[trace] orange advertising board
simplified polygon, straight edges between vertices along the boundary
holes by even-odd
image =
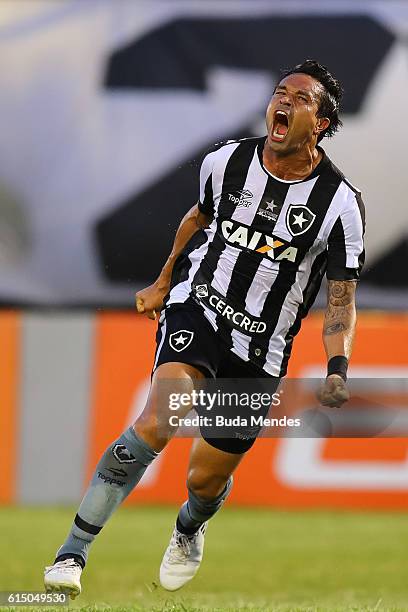
[[[267,505],[279,507],[315,507],[408,509],[408,438],[364,439],[278,438],[280,439],[259,439],[237,470],[231,502],[246,505]],[[154,351],[154,338],[156,325],[147,319],[130,314],[105,314],[98,317],[96,333],[91,439],[87,481],[103,451],[135,418],[142,408],[147,394]],[[392,377],[394,372],[408,370],[406,351],[408,344],[408,316],[404,315],[360,313],[352,364],[355,371],[372,372],[374,376]],[[166,503],[181,502],[185,496],[185,486],[190,440],[174,439],[149,469],[126,503],[162,502]],[[295,343],[288,376],[301,377],[325,367],[326,360],[321,339],[322,316],[316,312],[306,320]]]
[[[0,503],[9,503],[14,501],[17,466],[17,442],[18,398],[19,339],[20,317],[17,313],[4,311],[0,313],[0,441]]]

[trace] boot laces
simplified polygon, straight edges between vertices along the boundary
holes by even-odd
[[[70,559],[66,559],[62,561],[58,562],[51,566],[47,566],[45,569],[45,572],[49,572],[50,570],[57,569],[62,569],[67,572],[70,573],[76,573],[81,566],[72,558]]]
[[[172,562],[182,563],[186,564],[191,553],[191,549],[200,533],[205,534],[206,524],[203,524],[195,534],[191,535],[187,535],[180,532],[176,529],[172,537],[169,555],[169,561]]]

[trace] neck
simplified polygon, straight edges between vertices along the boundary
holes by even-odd
[[[270,147],[267,139],[264,146],[263,155],[263,163],[265,168],[273,175],[284,180],[300,180],[305,178],[311,174],[322,158],[322,153],[316,147],[316,143],[302,147],[302,149],[284,155],[280,155]]]

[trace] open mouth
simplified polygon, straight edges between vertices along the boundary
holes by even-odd
[[[272,133],[272,140],[279,142],[282,142],[285,138],[288,132],[289,128],[289,120],[288,115],[283,111],[279,110],[275,112]]]

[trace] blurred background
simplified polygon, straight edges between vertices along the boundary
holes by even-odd
[[[102,451],[141,410],[149,384],[156,324],[133,315],[134,292],[155,279],[169,252],[179,220],[198,198],[198,164],[203,153],[214,143],[224,139],[265,134],[264,113],[280,71],[311,57],[320,60],[342,81],[345,91],[342,117],[344,128],[332,141],[322,141],[326,151],[363,194],[367,210],[366,265],[357,296],[361,314],[350,375],[399,379],[405,391],[408,371],[408,216],[407,212],[408,4],[403,1],[301,1],[179,0],[2,0],[0,4],[0,357],[0,502],[4,504],[70,504],[78,501]],[[260,440],[241,467],[230,503],[288,508],[320,507],[408,509],[408,439],[388,440]],[[185,498],[184,473],[190,442],[176,439],[151,467],[128,503],[177,502]],[[326,367],[321,338],[323,291],[296,342],[290,374],[294,376],[323,375]],[[262,486],[254,488],[254,473]]]

